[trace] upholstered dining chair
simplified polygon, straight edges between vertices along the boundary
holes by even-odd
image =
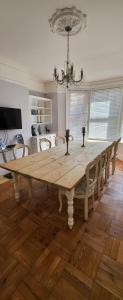
[[[94,194],[97,183],[98,177],[98,172],[100,156],[97,157],[97,158],[89,163],[86,168],[85,174],[78,186],[76,187],[75,194],[74,198],[81,199],[79,200],[84,200],[84,220],[87,221],[88,219],[88,201],[91,196],[92,198],[93,206],[94,208]],[[59,208],[59,212],[61,212],[62,208],[62,192],[61,195],[59,193],[59,200],[60,204]]]
[[[112,169],[112,176],[114,174],[116,166],[116,160],[118,149],[119,144],[121,140],[121,136],[117,141],[114,142],[113,147],[112,155],[111,159]]]
[[[51,141],[45,138],[41,138],[39,141],[40,151],[42,152],[43,151],[51,148]]]
[[[27,156],[31,154],[30,148],[29,146],[24,144],[19,143],[17,144],[13,147],[13,156],[15,160],[19,158],[19,157],[22,157]],[[31,178],[28,178],[29,190],[29,197],[33,196],[32,195],[32,182]],[[17,176],[16,174],[17,181],[18,179],[18,183],[19,187],[21,185],[21,181],[22,175],[18,174]],[[18,158],[17,152],[19,155],[19,156]]]
[[[57,146],[61,144],[64,144],[65,142],[65,137],[61,136],[56,136],[55,139],[55,145]]]

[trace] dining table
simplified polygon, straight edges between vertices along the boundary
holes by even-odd
[[[3,163],[0,163],[0,167],[7,170],[11,171],[13,175],[14,186],[15,196],[16,201],[20,201],[20,193],[18,183],[18,176],[19,174],[29,179],[29,180],[34,179],[58,189],[58,194],[59,200],[62,194],[66,196],[68,210],[68,225],[71,230],[74,224],[74,198],[76,186],[80,183],[82,178],[85,174],[85,172],[87,165],[105,150],[106,150],[111,143],[107,141],[86,141],[85,148],[81,146],[82,142],[80,140],[76,140],[69,143],[69,155],[65,155],[66,151],[66,144],[61,145],[41,152],[35,153],[25,157]]]

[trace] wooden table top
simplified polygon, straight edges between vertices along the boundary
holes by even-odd
[[[66,144],[61,145],[43,152],[37,153],[15,160],[13,160],[3,164],[0,164],[0,167],[16,173],[30,177],[43,182],[49,183],[58,187],[61,187],[70,190],[75,187],[80,180],[84,175],[87,164],[91,161],[112,143],[106,142],[89,142],[91,141],[86,142],[86,147],[84,148],[81,147],[81,142],[76,141],[69,143],[69,149],[70,155],[65,157],[66,148]]]

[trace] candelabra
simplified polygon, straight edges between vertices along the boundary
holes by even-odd
[[[85,147],[84,141],[85,135],[85,127],[82,127],[82,133],[83,139],[83,143],[81,147]]]
[[[65,154],[66,156],[71,154],[69,152],[68,150],[69,138],[70,135],[69,134],[69,129],[66,129],[66,137],[65,135],[66,139],[67,147],[67,152]]]

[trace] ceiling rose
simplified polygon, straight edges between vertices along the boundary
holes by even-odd
[[[55,33],[55,32],[63,36],[66,36],[67,34],[66,30],[64,29],[68,26],[72,27],[71,28],[70,35],[74,35],[78,33],[81,29],[85,29],[86,28],[87,20],[87,15],[80,10],[79,10],[74,6],[69,8],[67,7],[66,7],[62,9],[56,9],[55,13],[52,16],[49,20],[50,26],[53,33]]]

